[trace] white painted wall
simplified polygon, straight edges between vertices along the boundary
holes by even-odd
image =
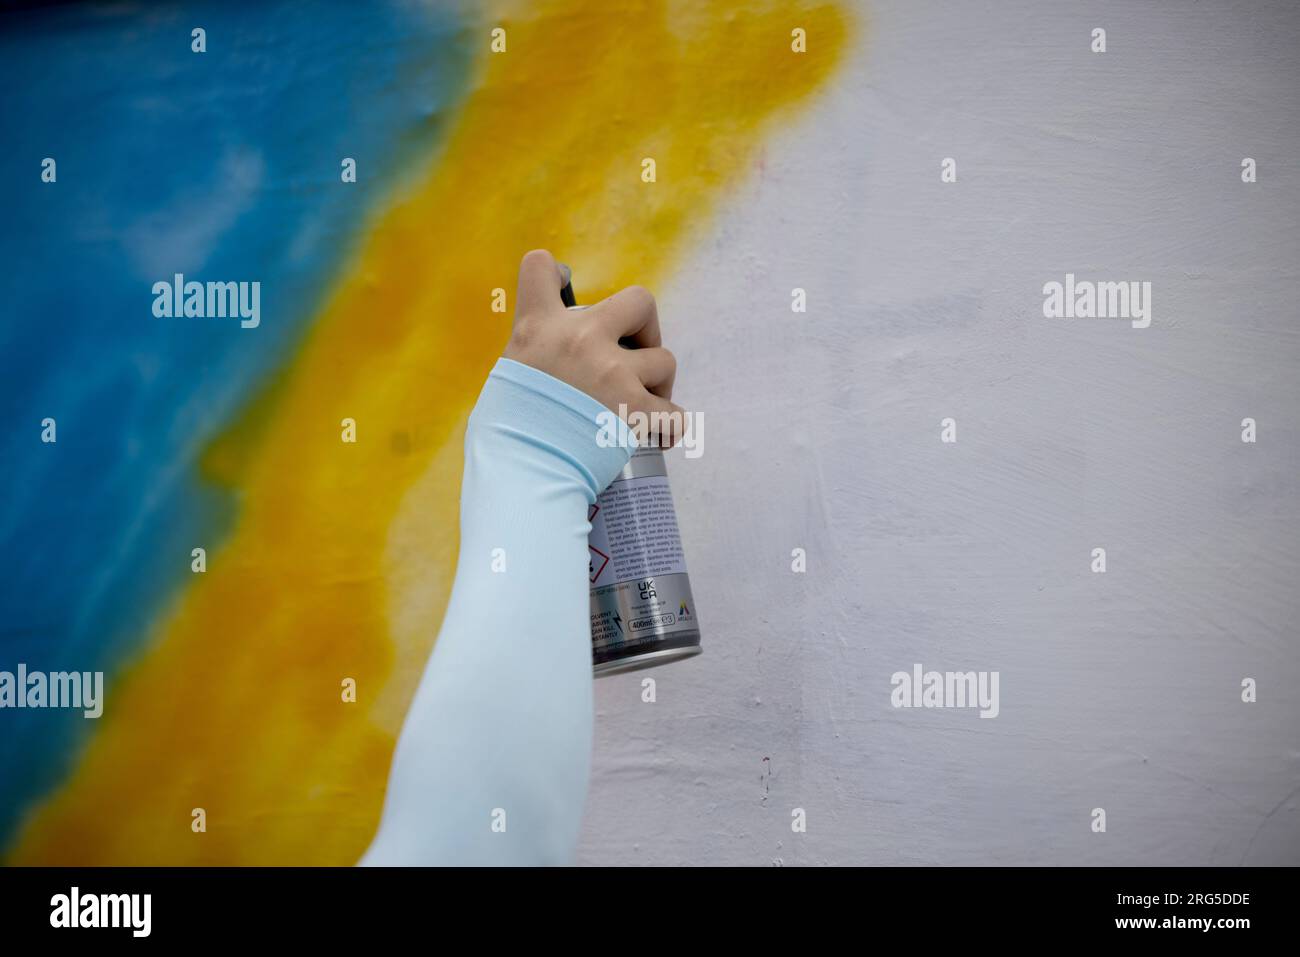
[[[1300,498],[1300,306],[1300,6],[1290,3],[896,3],[872,4],[862,46],[828,98],[771,146],[689,268],[659,294],[666,335],[682,361],[678,397],[707,418],[703,458],[670,460],[706,648],[700,659],[598,682],[595,770],[580,861],[595,864],[1300,864],[1300,655]],[[1095,280],[1151,280],[1154,323],[1043,319],[1041,287],[1069,271]],[[890,675],[917,662],[938,670],[998,670],[1002,714],[891,708]],[[808,289],[808,314],[790,314],[790,289]],[[958,183],[939,183],[942,157],[957,158]],[[1240,420],[1258,419],[1259,443],[1241,444]],[[1240,182],[1241,157],[1258,160],[1259,183]],[[940,444],[940,419],[957,419],[958,443]],[[807,548],[808,573],[790,573],[790,550]],[[1258,679],[1259,702],[1241,703],[1240,680]],[[1090,30],[1107,29],[1108,53],[1090,53]],[[1090,572],[1090,551],[1107,548],[1108,573]],[[641,678],[657,679],[657,703],[641,703]],[[807,834],[790,832],[793,807],[807,809]],[[1107,833],[1090,832],[1092,808],[1106,808]]]

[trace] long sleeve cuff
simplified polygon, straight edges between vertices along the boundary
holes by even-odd
[[[591,396],[544,372],[502,356],[496,363],[486,382],[470,420],[470,429],[496,432],[539,446],[573,465],[587,485],[590,503],[609,485],[627,463],[637,444],[635,436],[620,417]]]

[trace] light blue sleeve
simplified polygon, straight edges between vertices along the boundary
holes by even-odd
[[[505,865],[570,863],[576,847],[590,771],[593,707],[588,585],[588,508],[627,462],[635,442],[619,419],[594,398],[536,369],[502,357],[491,372],[468,422],[460,511],[460,548],[454,586],[439,636],[402,729],[392,763],[380,828],[361,865]],[[613,444],[606,427],[610,421],[620,428]]]

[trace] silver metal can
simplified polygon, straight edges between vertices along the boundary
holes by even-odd
[[[594,677],[598,677],[646,668],[697,655],[702,651],[696,614],[662,450],[644,446],[634,451],[627,465],[589,508],[589,577]],[[585,309],[576,303],[569,266],[559,264],[564,281],[559,297],[568,309]]]
[[[646,668],[697,655],[701,652],[699,628],[662,450],[645,446],[637,449],[621,473],[590,507],[589,566],[591,628],[595,677]]]

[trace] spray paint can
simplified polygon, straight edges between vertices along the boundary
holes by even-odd
[[[702,651],[699,628],[662,450],[643,446],[635,451],[626,466],[590,507],[589,566],[591,629],[594,675],[598,677],[650,667],[697,655]],[[571,282],[567,282],[560,295],[566,306],[577,309]]]

